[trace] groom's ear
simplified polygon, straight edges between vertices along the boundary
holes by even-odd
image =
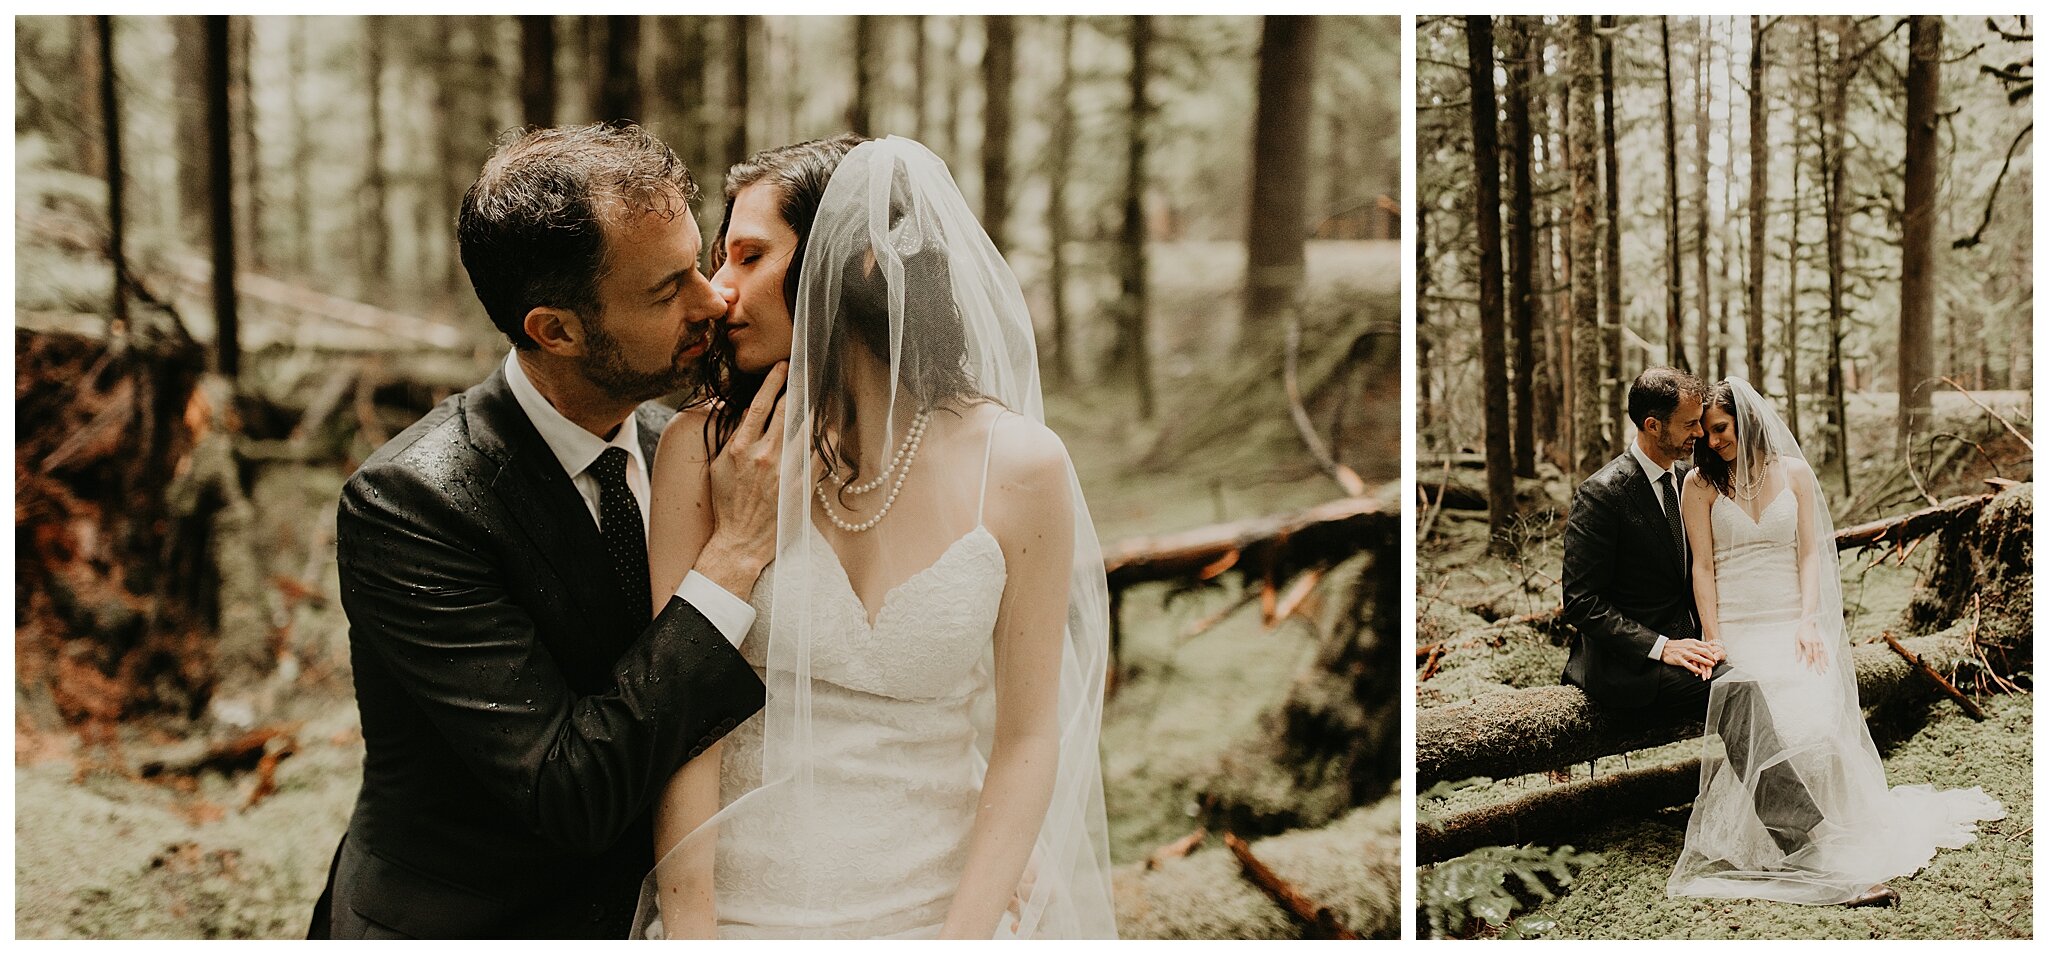
[[[574,311],[548,306],[535,306],[524,317],[523,330],[541,349],[550,353],[570,357],[578,357],[584,353],[585,330],[580,315]]]

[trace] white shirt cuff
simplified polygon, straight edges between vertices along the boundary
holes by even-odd
[[[734,647],[739,646],[755,620],[756,610],[746,601],[741,599],[692,569],[675,591],[675,596],[687,602],[705,616]]]
[[[1661,660],[1661,653],[1669,638],[1661,635],[1657,637],[1649,656],[1652,660]],[[711,585],[713,589],[717,589],[721,595],[725,593],[722,589],[718,589],[715,585]],[[751,607],[749,607],[749,612],[751,616]],[[708,579],[705,583],[709,584]]]

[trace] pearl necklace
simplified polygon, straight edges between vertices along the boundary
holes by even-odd
[[[843,487],[847,493],[858,495],[869,493],[881,488],[897,467],[905,463],[906,454],[920,442],[929,420],[929,411],[920,411],[913,419],[904,441],[897,449],[889,466],[873,479],[858,485]],[[835,481],[837,475],[830,475]]]
[[[864,493],[878,489],[891,473],[895,472],[895,480],[880,508],[871,518],[858,524],[851,524],[841,518],[830,505],[823,480],[813,486],[821,507],[830,521],[841,530],[850,533],[860,533],[872,529],[887,515],[897,497],[915,459],[930,413],[921,410],[914,420],[903,444],[898,451],[888,470],[876,479],[853,493]]]
[[[1756,475],[1753,481],[1745,483],[1731,477],[1730,486],[1735,495],[1746,501],[1753,501],[1758,497],[1768,478],[1768,470],[1770,462],[1768,460],[1756,469]]]

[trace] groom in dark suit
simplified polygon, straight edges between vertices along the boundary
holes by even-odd
[[[1563,577],[1563,619],[1577,631],[1561,680],[1582,690],[1613,717],[1626,721],[1677,722],[1700,720],[1706,714],[1712,685],[1729,670],[1722,647],[1702,640],[1691,584],[1691,558],[1680,514],[1680,498],[1689,467],[1684,461],[1700,436],[1705,386],[1695,376],[1662,366],[1644,371],[1630,384],[1626,407],[1638,434],[1628,449],[1583,482],[1575,493],[1566,526]],[[1790,765],[1781,763],[1762,770],[1754,798],[1773,839],[1788,855],[1807,845],[1821,814]],[[1734,772],[1744,774],[1749,739],[1775,733],[1762,700],[1747,700],[1731,711],[1759,713],[1757,725],[1722,734]],[[1730,683],[1730,694],[1756,694],[1754,682]],[[1882,903],[1884,894],[1874,893],[1850,904]]]
[[[519,133],[499,147],[463,200],[458,225],[461,256],[486,311],[514,347],[489,379],[447,400],[376,452],[343,488],[336,545],[365,750],[362,788],[310,927],[313,937],[625,937],[652,857],[651,808],[674,771],[761,707],[764,687],[734,647],[753,621],[746,597],[773,551],[780,427],[770,423],[780,370],[710,471],[717,528],[682,587],[658,603],[650,596],[645,537],[650,463],[669,412],[649,399],[675,391],[699,371],[710,324],[725,308],[698,267],[700,234],[688,206],[696,187],[672,151],[636,127],[591,126]]]

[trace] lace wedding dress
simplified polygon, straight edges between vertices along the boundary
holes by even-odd
[[[1818,614],[1803,607],[1800,556],[1801,504],[1788,479],[1778,479],[1779,490],[1754,516],[1726,495],[1716,494],[1709,510],[1720,635],[1731,671],[1716,681],[1710,704],[1700,792],[1694,804],[1683,849],[1667,886],[1672,896],[1767,899],[1802,904],[1835,904],[1853,899],[1875,884],[1915,872],[1929,862],[1937,848],[1957,848],[1974,840],[1976,820],[2002,818],[2003,808],[1979,788],[1938,791],[1929,785],[1890,786],[1857,702],[1852,661],[1840,632],[1840,613],[1832,546],[1827,546],[1806,586],[1822,591]],[[1788,802],[1808,799],[1819,820],[1808,832],[1774,833],[1760,820],[1783,817]],[[1815,621],[1807,636],[1824,648],[1819,668],[1802,659],[1797,646],[1803,619]],[[1810,485],[1816,507],[1825,508],[1816,486]]]
[[[788,567],[770,566],[756,590],[757,623],[740,650],[765,676],[773,574],[800,572],[819,582],[813,625],[832,638],[817,641],[811,660],[811,723],[820,758],[813,778],[818,804],[834,807],[829,814],[806,812],[789,803],[768,812],[738,815],[719,831],[715,870],[721,938],[936,937],[961,876],[985,766],[978,750],[971,710],[992,691],[988,648],[1005,582],[1004,556],[995,538],[979,525],[948,548],[933,564],[888,592],[872,622],[828,544],[820,538]],[[721,802],[739,800],[762,775],[763,722],[759,714],[734,730],[725,741]],[[811,886],[830,886],[831,908],[816,905]]]

